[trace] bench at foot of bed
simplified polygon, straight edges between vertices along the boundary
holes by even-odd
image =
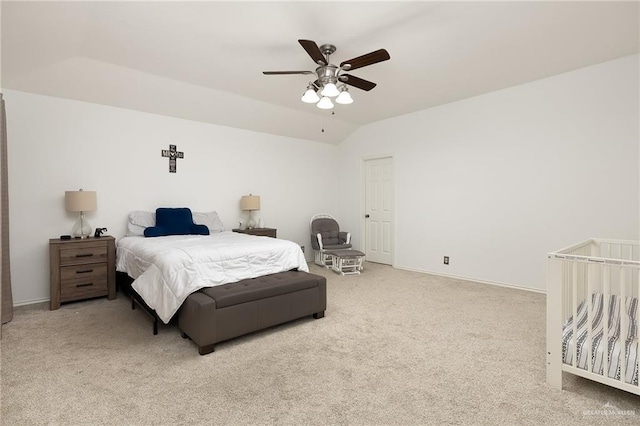
[[[289,271],[223,285],[202,289],[190,295],[181,306],[178,316],[178,323],[184,337],[189,337],[197,346],[201,355],[213,352],[216,343],[300,318],[313,315],[314,318],[322,318],[326,309],[326,278],[321,276],[304,272]]]

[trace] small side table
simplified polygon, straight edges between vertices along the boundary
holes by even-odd
[[[271,228],[262,228],[240,229],[236,228],[231,231],[235,232],[247,234],[258,236],[264,236],[273,238],[277,238],[277,229]]]
[[[51,291],[50,310],[60,309],[60,303],[97,297],[106,296],[110,299],[116,298],[115,261],[115,238],[111,236],[103,236],[98,238],[72,239],[67,240],[55,239],[49,239],[50,257],[50,285]]]

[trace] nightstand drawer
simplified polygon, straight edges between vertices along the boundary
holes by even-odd
[[[94,277],[105,277],[107,274],[107,263],[100,263],[96,264],[85,264],[69,266],[64,266],[60,268],[61,277],[61,281],[81,279],[79,280],[91,279]]]
[[[73,265],[86,263],[107,262],[108,252],[106,244],[92,245],[85,244],[83,247],[66,248],[60,249],[60,265]]]
[[[105,296],[108,292],[108,282],[106,276],[99,277],[95,276],[82,279],[65,280],[60,282],[60,301],[63,302],[87,298]]]

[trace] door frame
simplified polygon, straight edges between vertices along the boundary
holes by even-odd
[[[396,231],[395,226],[396,196],[395,183],[396,185],[395,172],[395,157],[391,154],[382,155],[366,156],[361,158],[360,167],[361,182],[360,187],[360,224],[361,246],[366,253],[367,236],[366,231],[366,221],[365,217],[366,211],[366,183],[367,178],[366,173],[366,167],[367,161],[390,158],[392,166],[393,185],[392,208],[392,221],[391,225],[392,229],[391,266],[395,268],[396,250]]]

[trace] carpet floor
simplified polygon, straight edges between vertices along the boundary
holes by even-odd
[[[54,312],[44,304],[15,308],[13,321],[3,326],[1,345],[1,425],[57,424],[62,425],[164,425],[187,424],[235,425],[251,424],[408,425],[478,424],[497,425],[583,425],[640,424],[640,397],[565,373],[563,391],[545,385],[545,295],[414,272],[368,262],[361,276],[342,276],[311,264],[311,272],[327,276],[328,306],[324,319],[307,318],[218,344],[214,353],[201,357],[193,343],[182,338],[176,324],[162,325],[157,336],[153,336],[150,317],[140,309],[132,310],[129,299],[120,293],[115,300],[100,299],[66,304]]]

